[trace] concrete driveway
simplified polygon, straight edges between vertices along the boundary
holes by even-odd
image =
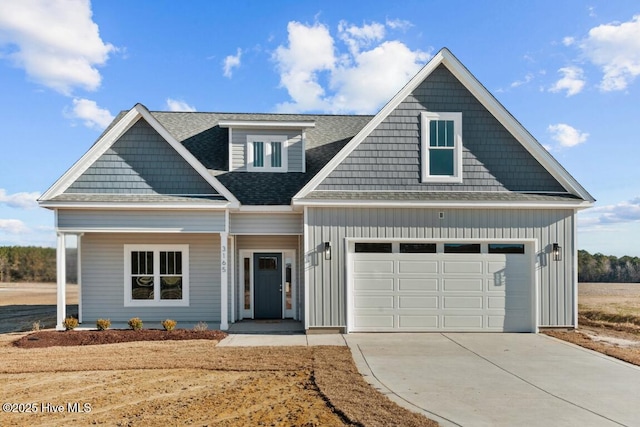
[[[349,334],[345,336],[360,370],[371,383],[399,404],[422,413],[446,426],[640,426],[640,368],[546,336],[533,334],[436,333],[422,334],[403,334]]]

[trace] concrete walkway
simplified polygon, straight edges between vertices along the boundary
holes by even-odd
[[[258,346],[345,346],[347,345],[343,335],[337,334],[319,334],[315,335],[297,334],[230,334],[216,346],[221,347],[235,347]]]
[[[394,401],[410,409],[420,412],[446,426],[640,426],[640,368],[540,334],[430,334],[348,334],[345,338],[352,351],[358,368],[368,381]]]

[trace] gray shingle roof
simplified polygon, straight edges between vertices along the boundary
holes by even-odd
[[[521,193],[505,191],[493,192],[430,192],[426,191],[422,192],[412,191],[402,192],[368,191],[358,192],[336,191],[314,191],[305,197],[305,200],[342,200],[365,201],[414,201],[461,202],[555,202],[578,201],[582,199],[569,194],[555,194]]]
[[[75,193],[63,193],[47,201],[49,202],[64,203],[133,203],[164,204],[168,203],[177,204],[194,204],[211,205],[213,206],[226,204],[226,200],[221,196],[210,196],[206,197],[188,196],[177,196],[153,194],[109,194],[105,193],[97,194]]]

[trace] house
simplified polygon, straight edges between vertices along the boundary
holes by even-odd
[[[224,330],[240,319],[296,319],[309,331],[537,331],[541,327],[575,327],[577,323],[577,211],[592,206],[594,198],[558,163],[446,48],[442,50],[375,116],[152,112],[140,104],[119,115],[93,146],[40,198],[40,205],[54,211],[58,243],[58,328],[65,316],[65,242],[68,235],[79,236],[80,320],[90,325],[99,317],[121,322],[135,316],[154,322],[169,317],[182,322],[205,321]]]

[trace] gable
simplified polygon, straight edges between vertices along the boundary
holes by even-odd
[[[123,194],[203,195],[218,195],[219,193],[142,117],[134,124],[96,160],[66,189],[64,193]]]
[[[437,68],[388,114],[380,124],[315,188],[321,191],[477,191],[482,192],[505,191],[528,192],[566,192],[566,190],[478,100],[444,65],[440,64]],[[420,113],[425,111],[438,112],[462,112],[462,134],[463,143],[462,160],[463,178],[461,183],[438,184],[421,182],[421,168]]]

